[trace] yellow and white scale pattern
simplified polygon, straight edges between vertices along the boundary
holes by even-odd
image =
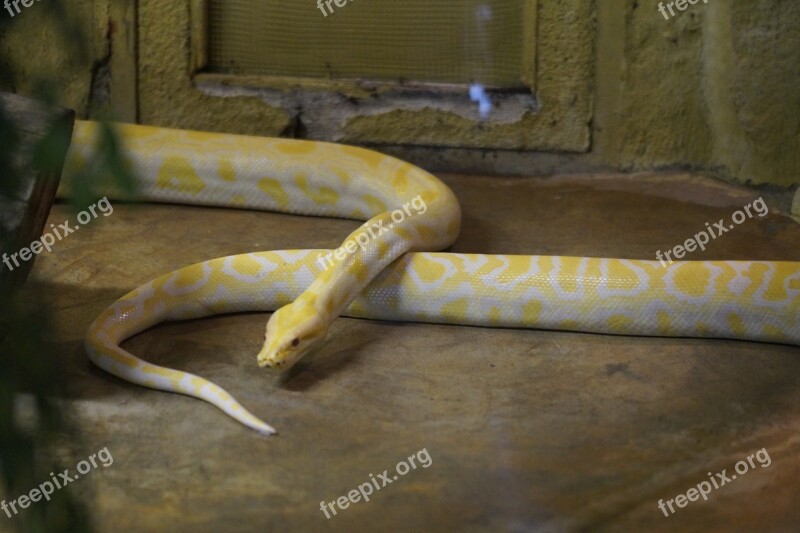
[[[331,322],[339,315],[387,320],[566,330],[634,335],[728,338],[800,345],[800,262],[749,261],[685,261],[664,267],[657,261],[580,257],[461,254],[426,251],[446,248],[458,237],[461,210],[453,193],[435,177],[407,163],[369,150],[328,143],[207,133],[118,124],[127,160],[139,181],[140,197],[145,200],[227,206],[367,220],[365,227],[378,223],[392,227],[327,269],[317,258],[331,250],[287,250],[244,254],[205,261],[162,276],[122,297],[92,323],[84,341],[90,358],[97,365],[124,380],[161,390],[190,395],[210,402],[240,422],[266,435],[276,430],[247,411],[225,390],[199,376],[151,364],[118,347],[123,340],[161,322],[245,311],[276,311],[268,322],[264,346],[258,356],[259,365],[285,369],[322,342]],[[68,157],[64,178],[84,165],[93,150],[97,124],[78,121]],[[392,221],[390,212],[419,195],[428,209],[409,215],[400,224]]]

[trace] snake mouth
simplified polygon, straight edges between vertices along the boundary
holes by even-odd
[[[262,361],[258,361],[258,367],[279,370],[286,370],[286,368],[281,368],[283,364],[281,361],[277,361],[273,362],[266,360]]]
[[[281,365],[281,361],[266,357],[262,357],[259,355],[257,362],[258,366],[262,368],[276,369],[280,369]]]
[[[291,357],[290,350],[285,349],[273,354],[269,353],[268,349],[265,346],[258,355],[257,358],[257,363],[259,367],[285,371],[295,364]]]

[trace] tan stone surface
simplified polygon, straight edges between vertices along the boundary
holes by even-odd
[[[285,376],[277,377],[254,365],[267,313],[220,317],[157,327],[124,344],[130,351],[155,362],[195,372],[222,385],[281,432],[276,438],[262,438],[201,401],[129,385],[89,365],[79,342],[91,320],[117,297],[159,274],[207,258],[254,250],[335,246],[358,223],[243,211],[163,205],[116,205],[112,216],[94,221],[37,261],[32,280],[53,298],[59,332],[52,348],[69,363],[70,402],[82,431],[85,456],[107,446],[115,464],[96,471],[68,489],[95,495],[93,509],[100,531],[520,531],[588,528],[600,530],[675,530],[788,529],[800,522],[796,501],[800,460],[800,348],[733,341],[621,337],[548,331],[477,328],[340,319],[332,326],[326,346]],[[651,258],[754,199],[753,193],[684,176],[657,175],[509,179],[446,175],[462,203],[465,223],[455,251],[560,254]],[[772,213],[765,218],[746,222],[691,258],[800,260],[800,224]],[[753,471],[666,519],[655,505],[690,488],[764,447],[773,464]],[[433,465],[415,470],[327,521],[319,508],[320,500],[331,501],[425,447]],[[72,216],[64,205],[55,207],[50,222],[59,223]]]

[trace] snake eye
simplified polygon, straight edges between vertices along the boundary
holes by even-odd
[[[292,343],[291,343],[293,347],[294,347],[298,346],[300,341],[299,338],[294,338],[296,339],[293,339]]]

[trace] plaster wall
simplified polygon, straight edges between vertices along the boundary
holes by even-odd
[[[59,20],[51,6],[40,3],[0,25],[0,56],[8,61],[14,80],[0,80],[4,88],[31,95],[44,79],[61,104],[75,108],[82,117],[110,102],[131,109],[141,123],[262,135],[293,135],[375,145],[439,170],[524,174],[611,169],[632,170],[667,168],[706,170],[731,181],[792,187],[800,181],[800,4],[788,0],[700,1],[666,21],[653,1],[607,0],[601,2],[540,0],[538,8],[536,95],[538,110],[521,114],[517,120],[479,125],[455,113],[439,109],[342,112],[353,100],[345,93],[292,101],[309,107],[300,115],[297,107],[277,105],[263,94],[225,86],[213,92],[198,88],[191,75],[190,10],[198,3],[139,0],[132,29],[117,19],[119,0],[74,0],[65,12],[83,31],[88,43],[85,57],[72,53],[58,35]],[[133,54],[131,62],[114,62],[115,55]],[[119,43],[134,36],[133,53]],[[135,65],[136,72],[119,72],[126,64]],[[337,130],[322,126],[337,120]]]

